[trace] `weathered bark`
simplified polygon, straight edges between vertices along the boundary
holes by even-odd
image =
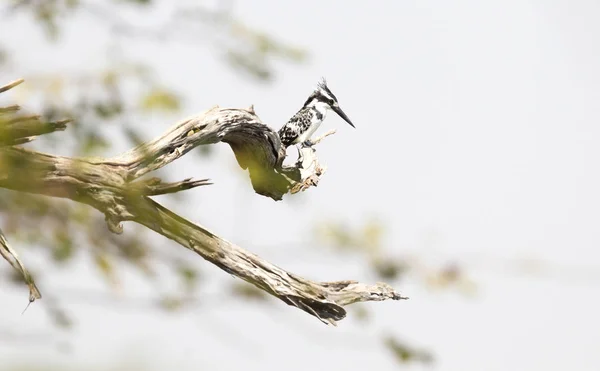
[[[160,179],[138,180],[141,176],[160,168],[182,156],[197,146],[224,142],[230,144],[241,168],[248,169],[255,192],[279,201],[286,193],[295,193],[316,184],[325,169],[318,164],[314,149],[302,149],[302,160],[291,166],[282,166],[286,154],[276,131],[261,122],[253,109],[224,109],[217,107],[182,121],[157,138],[113,158],[75,158],[56,156],[27,150],[13,145],[40,134],[63,129],[64,123],[42,126],[30,123],[28,131],[14,123],[0,125],[0,137],[9,138],[0,149],[0,187],[14,190],[66,198],[87,204],[104,213],[109,229],[117,234],[122,232],[122,221],[133,221],[143,225],[193,251],[225,271],[262,289],[289,304],[297,307],[332,325],[344,318],[346,313],[342,306],[362,301],[400,300],[405,298],[386,284],[365,285],[354,281],[319,283],[292,274],[217,236],[206,229],[179,216],[152,200],[148,196],[174,192],[208,184],[207,180],[196,181],[189,179],[174,183],[162,183]]]

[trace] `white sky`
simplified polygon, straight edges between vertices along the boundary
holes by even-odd
[[[277,128],[296,111],[319,78],[323,75],[358,129],[352,129],[332,113],[323,129],[337,128],[339,132],[318,147],[320,159],[330,168],[318,187],[294,199],[278,203],[255,195],[225,144],[209,162],[190,156],[172,164],[172,177],[211,177],[217,185],[189,192],[191,208],[176,211],[292,271],[318,279],[370,279],[359,256],[339,261],[309,246],[313,226],[320,220],[339,220],[356,225],[372,218],[386,221],[390,254],[417,252],[435,260],[441,256],[472,263],[474,257],[535,257],[583,273],[599,269],[600,178],[595,159],[600,158],[600,71],[600,3],[593,1],[428,1],[342,2],[308,0],[300,2],[255,1],[235,3],[235,13],[248,23],[311,51],[311,61],[303,66],[277,65],[278,79],[273,85],[258,85],[235,74],[206,48],[143,42],[133,43],[127,53],[133,57],[150,57],[160,76],[188,95],[184,116],[214,105],[245,107],[252,103],[263,120]],[[369,304],[377,326],[367,326],[349,317],[336,328],[328,328],[301,312],[278,303],[268,308],[240,301],[217,302],[173,316],[153,311],[128,311],[79,303],[68,304],[78,321],[74,331],[62,337],[75,340],[73,353],[60,353],[51,347],[0,346],[0,359],[7,362],[34,356],[42,361],[70,366],[75,360],[101,364],[131,353],[143,356],[154,369],[274,369],[301,370],[318,365],[350,370],[371,367],[387,371],[399,367],[380,344],[380,335],[389,333],[435,352],[437,370],[600,370],[599,275],[580,280],[515,276],[501,261],[495,264],[472,264],[472,276],[481,288],[475,298],[467,299],[453,292],[432,293],[413,281],[398,287],[411,298],[410,302]],[[29,23],[21,20],[11,42],[31,44],[29,54],[2,81],[40,71],[102,67],[105,35],[87,25],[85,17],[71,27],[60,53],[45,54],[37,30],[27,30]],[[32,333],[47,324],[43,310],[34,306],[21,318],[24,292],[2,287],[0,314],[5,321]],[[66,286],[103,287],[88,264],[82,262],[70,276],[60,272],[44,278],[45,293]],[[132,293],[149,292],[132,273],[125,283]],[[200,269],[222,279],[222,273],[190,253]],[[164,130],[168,124],[157,120],[146,124],[149,137]],[[174,243],[157,238],[165,249],[178,249]],[[35,260],[34,251],[23,251],[24,259]],[[0,25],[0,38],[6,43],[7,30]]]

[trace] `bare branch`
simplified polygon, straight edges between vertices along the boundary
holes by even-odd
[[[313,140],[312,141],[313,145],[315,145],[319,143],[327,137],[336,133],[336,131],[337,130],[333,129],[329,131]]]
[[[216,107],[201,114],[182,121],[155,140],[143,144],[115,158],[105,159],[60,157],[13,147],[0,148],[0,187],[50,196],[66,198],[92,206],[104,214],[109,228],[114,233],[122,233],[122,221],[135,221],[193,251],[225,271],[252,284],[291,305],[299,308],[328,324],[334,324],[346,316],[343,306],[362,301],[400,300],[405,298],[386,284],[367,285],[352,281],[318,283],[288,272],[225,240],[206,229],[183,218],[150,199],[148,195],[158,194],[205,185],[206,181],[193,181],[188,179],[178,183],[163,183],[156,179],[144,182],[133,182],[139,177],[164,166],[182,156],[198,145],[226,142],[230,145],[240,166],[249,171],[254,191],[278,201],[286,193],[305,189],[311,185],[316,185],[324,169],[318,163],[314,148],[303,149],[303,160],[292,166],[281,166],[286,155],[277,132],[262,123],[253,110],[237,109],[223,109]]]
[[[0,114],[5,113],[12,113],[17,111],[21,108],[17,105],[10,105],[12,106],[0,107]]]
[[[232,149],[241,168],[248,169],[255,192],[278,201],[295,186],[309,177],[314,178],[320,176],[314,172],[315,168],[301,168],[302,165],[282,166],[286,154],[285,150],[276,131],[261,122],[251,106],[249,109],[226,109],[214,107],[207,111],[184,120],[174,126],[161,136],[109,160],[113,165],[117,164],[127,172],[126,179],[131,181],[147,173],[158,169],[177,159],[199,145],[214,144],[220,142],[228,143]]]
[[[12,267],[21,273],[25,282],[28,286],[30,291],[29,300],[30,303],[36,300],[41,298],[41,294],[36,285],[33,279],[29,273],[20,260],[16,252],[10,247],[6,238],[2,230],[0,228],[0,255],[11,264]]]
[[[3,86],[0,86],[0,93],[6,92],[7,91],[15,87],[24,82],[24,79],[18,79],[14,81],[7,84]]]
[[[9,146],[21,144],[32,141],[37,136],[54,132],[65,130],[69,120],[62,120],[54,122],[42,122],[39,116],[36,115],[32,116],[15,116],[3,122],[0,122],[0,146]]]
[[[189,178],[179,182],[169,183],[164,183],[158,178],[152,178],[148,180],[130,183],[133,192],[149,196],[166,194],[171,193],[175,193],[181,191],[190,189],[201,186],[209,185],[213,184],[208,179],[194,180]]]

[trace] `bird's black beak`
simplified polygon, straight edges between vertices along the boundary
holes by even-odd
[[[344,120],[350,125],[354,128],[356,127],[354,125],[348,117],[342,110],[339,106],[335,106],[331,108]]]

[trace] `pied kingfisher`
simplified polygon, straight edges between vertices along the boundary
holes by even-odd
[[[301,143],[304,147],[308,147],[312,146],[311,137],[325,119],[327,111],[330,109],[335,112],[351,126],[355,127],[349,118],[340,108],[336,97],[327,86],[324,78],[317,85],[317,87],[308,98],[301,109],[280,129],[278,133],[282,143],[286,148],[293,144]]]

